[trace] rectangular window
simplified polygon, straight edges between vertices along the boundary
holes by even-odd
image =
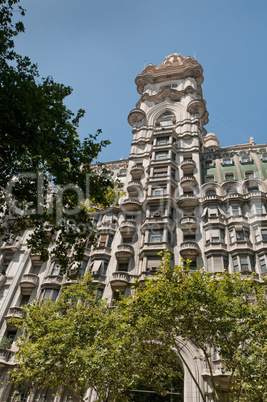
[[[163,127],[171,126],[173,124],[171,120],[164,120],[166,121],[162,121],[161,120],[160,125]]]
[[[103,248],[106,247],[107,235],[101,235],[100,237],[99,244],[99,248]]]
[[[267,269],[266,265],[266,261],[265,256],[261,257],[260,258],[260,264],[262,273],[266,273]]]
[[[233,163],[232,159],[230,158],[225,158],[222,163],[223,166],[232,165]]]
[[[239,216],[239,205],[235,204],[232,204],[232,216]]]
[[[109,261],[108,260],[104,260],[102,264],[101,265],[100,274],[105,275],[106,275],[107,270]]]
[[[55,262],[53,265],[52,272],[51,270],[51,275],[54,276],[60,275],[60,269],[59,265]]]
[[[165,195],[167,192],[167,186],[161,186],[159,187],[152,187],[152,195],[157,196]]]
[[[154,230],[149,233],[149,242],[153,243],[157,243],[162,242],[163,234],[163,230]]]
[[[259,191],[258,186],[250,186],[252,187],[248,187],[248,191],[249,193],[258,192]]]
[[[159,146],[160,145],[165,145],[169,143],[169,137],[164,137],[160,138],[157,138],[156,144]]]
[[[257,243],[258,241],[259,243],[260,239],[259,229],[257,228],[254,229],[255,235],[255,239]]]
[[[265,241],[267,241],[267,229],[262,229],[261,232],[262,236],[262,240]]]
[[[110,248],[114,237],[113,235],[109,235],[108,238],[107,247]]]
[[[206,180],[204,181],[209,182],[214,182],[214,175],[208,175],[207,177],[206,175]]]
[[[58,295],[59,291],[58,289],[51,289],[47,288],[49,289],[45,289],[43,293],[43,299],[48,299],[52,301],[55,301]]]
[[[159,256],[148,256],[147,259],[147,265],[146,267],[147,271],[156,271],[158,267],[159,266],[161,261]]]
[[[213,259],[214,267],[214,272],[222,272],[224,268],[223,269],[223,265],[222,256],[218,255],[214,255]]]
[[[245,172],[245,178],[247,179],[254,178],[254,172],[250,171],[252,172]]]
[[[211,229],[212,244],[213,243],[218,243],[220,241],[219,234],[219,230],[217,229]]]
[[[210,218],[213,218],[218,216],[218,210],[217,206],[213,205],[210,205],[208,208],[208,214]]]
[[[128,270],[128,263],[119,263],[118,266],[118,271],[120,271],[127,272]]]
[[[212,160],[206,160],[205,163],[205,167],[212,167],[214,164]]]
[[[243,230],[236,230],[236,240],[239,241],[243,241],[244,239],[244,235]]]
[[[167,176],[168,171],[168,167],[157,167],[159,168],[154,168],[153,171],[153,177],[162,177]]]
[[[263,205],[259,204],[256,204],[255,208],[256,206],[256,214],[261,215],[264,213],[263,210]]]
[[[102,299],[103,294],[104,290],[100,288],[97,288],[96,293],[96,299],[98,300]]]
[[[79,273],[80,276],[84,276],[87,266],[88,262],[87,260],[83,260],[81,264],[80,270]]]
[[[233,258],[233,262],[234,272],[238,272],[239,270],[239,268],[238,257],[234,257],[236,258]]]
[[[164,160],[168,158],[168,151],[164,151],[160,152],[156,152],[155,155],[155,159],[158,160]]]
[[[234,174],[232,173],[226,173],[225,175],[225,179],[226,181],[229,180],[234,180]]]
[[[248,156],[243,156],[241,159],[241,163],[243,164],[252,163],[252,161],[250,157]]]
[[[240,256],[241,271],[244,271],[249,269],[248,258],[247,256]]]

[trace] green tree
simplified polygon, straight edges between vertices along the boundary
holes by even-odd
[[[213,389],[213,401],[219,401],[222,394],[228,401],[233,399],[237,401],[245,400],[256,401],[266,400],[267,385],[265,379],[267,374],[266,365],[266,347],[267,301],[264,283],[238,274],[229,274],[224,272],[219,275],[207,273],[203,270],[191,271],[178,266],[172,267],[170,263],[170,254],[165,254],[159,273],[153,279],[146,281],[145,285],[137,289],[133,297],[123,300],[118,307],[122,315],[127,316],[131,327],[133,344],[131,352],[138,356],[137,363],[141,367],[152,366],[155,361],[155,352],[150,345],[160,345],[160,353],[170,361],[170,354],[177,356],[173,360],[174,365],[168,365],[164,367],[164,359],[160,360],[160,365],[156,367],[152,383],[153,389],[161,386],[161,377],[156,374],[161,371],[170,379],[179,368],[181,364],[186,367],[199,390],[202,400],[206,401],[207,397],[199,387],[198,382],[181,352],[186,342],[193,342],[201,353],[209,374],[209,378]],[[219,380],[214,374],[212,366],[213,355],[215,351],[219,353],[226,379],[226,383]],[[137,372],[137,380],[142,380],[145,370]]]
[[[114,185],[103,169],[98,173],[91,170],[90,165],[97,157],[102,148],[109,144],[109,141],[97,141],[101,130],[81,141],[77,132],[80,118],[85,114],[81,108],[76,115],[66,107],[63,100],[73,92],[70,87],[54,82],[50,76],[41,80],[36,66],[28,58],[18,55],[14,48],[14,37],[25,30],[22,21],[14,23],[14,15],[24,15],[25,11],[19,4],[20,0],[0,0],[0,137],[0,201],[1,223],[0,235],[4,236],[4,240],[11,242],[26,228],[34,228],[34,234],[28,242],[34,253],[40,254],[43,261],[48,259],[47,245],[55,233],[61,233],[54,241],[53,254],[58,260],[63,272],[67,271],[73,262],[82,260],[84,243],[87,238],[93,241],[95,232],[90,219],[91,205],[105,207],[114,202],[115,194],[113,190]],[[72,259],[67,259],[67,250],[72,248]]]
[[[182,381],[181,366],[187,369],[199,390],[202,400],[212,397],[214,401],[219,401],[222,395],[227,401],[266,401],[266,326],[267,322],[265,282],[234,274],[222,273],[218,275],[207,273],[203,270],[191,271],[177,266],[172,268],[169,255],[165,254],[159,273],[153,279],[146,281],[144,286],[137,287],[133,296],[121,300],[111,309],[105,301],[97,300],[90,275],[63,290],[57,302],[39,301],[26,307],[26,318],[15,321],[22,332],[17,357],[18,364],[14,371],[13,377],[17,384],[27,383],[32,387],[51,387],[56,390],[66,386],[82,401],[87,388],[93,388],[99,401],[129,401],[140,396],[133,390],[146,389],[154,391],[160,401],[160,395],[166,398],[173,384],[181,395],[174,400],[180,401],[182,397]],[[182,352],[185,345],[191,342],[196,346],[205,365],[213,391],[212,395],[207,396],[200,386]],[[214,375],[212,364],[215,350],[219,354],[223,367],[224,381]]]
[[[19,350],[16,355],[17,365],[11,373],[17,386],[27,383],[31,387],[43,388],[48,387],[56,392],[67,388],[72,392],[77,401],[84,401],[84,394],[89,387],[94,390],[99,401],[114,400],[128,385],[128,374],[127,361],[124,357],[128,352],[125,343],[113,335],[120,333],[116,329],[118,321],[105,301],[97,299],[90,274],[87,274],[83,279],[63,288],[58,300],[54,302],[46,299],[25,307],[26,316],[23,320],[15,319],[16,325],[23,332],[18,342]]]

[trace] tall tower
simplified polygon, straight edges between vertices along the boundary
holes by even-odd
[[[201,182],[200,156],[203,146],[203,137],[207,134],[204,126],[208,121],[208,115],[202,94],[203,70],[200,64],[193,58],[174,53],[166,57],[160,66],[149,64],[136,78],[137,89],[141,96],[135,108],[130,112],[128,120],[133,128],[133,138],[129,160],[129,169],[132,176],[131,187],[126,188],[141,201],[144,216],[141,227],[142,240],[139,255],[142,262],[142,271],[146,271],[156,269],[158,264],[157,252],[167,248],[173,254],[175,262],[179,264],[181,259],[190,259],[192,267],[203,264],[203,260],[197,261],[199,253],[198,238],[201,234],[196,233],[197,212]]]

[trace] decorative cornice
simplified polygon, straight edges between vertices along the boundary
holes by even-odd
[[[181,97],[188,93],[195,94],[201,97],[201,93],[199,93],[196,89],[191,86],[188,86],[184,89],[180,91],[171,88],[167,86],[154,95],[149,95],[148,93],[144,93],[141,97],[139,101],[137,102],[136,107],[138,110],[140,107],[141,103],[146,102],[144,101],[154,102],[154,104],[158,104],[165,101],[166,98],[168,98],[172,101],[180,101]]]
[[[174,54],[167,57],[159,67],[153,64],[150,64],[136,77],[135,82],[136,83],[138,92],[142,95],[145,85],[151,83],[157,83],[172,79],[185,79],[189,77],[195,78],[199,87],[203,81],[203,69],[201,65],[194,59],[190,57],[184,57],[178,54]]]

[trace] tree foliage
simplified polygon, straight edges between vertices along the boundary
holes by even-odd
[[[122,314],[127,314],[131,319],[131,325],[135,335],[137,348],[146,349],[145,356],[147,363],[154,360],[154,355],[150,353],[148,345],[155,344],[161,345],[161,351],[167,356],[172,353],[177,355],[176,370],[179,362],[188,370],[204,401],[207,397],[200,387],[181,351],[186,342],[192,342],[201,353],[203,361],[209,373],[208,377],[212,385],[213,392],[212,399],[219,401],[221,393],[229,400],[239,400],[262,401],[266,400],[267,385],[264,379],[267,373],[266,366],[266,354],[267,340],[266,336],[267,314],[267,298],[264,283],[251,278],[225,272],[218,275],[207,273],[203,270],[191,271],[178,266],[172,267],[170,263],[170,255],[166,253],[158,275],[143,286],[138,288],[132,298],[125,299],[121,304]],[[213,361],[215,352],[219,353],[223,366],[222,371],[227,381],[219,381],[214,374]],[[171,367],[164,372],[172,376],[176,367]]]
[[[38,253],[44,261],[48,258],[47,244],[51,242],[51,234],[61,233],[60,237],[54,240],[53,254],[58,258],[63,272],[67,270],[73,261],[81,261],[84,243],[88,237],[92,242],[95,232],[90,219],[91,206],[107,207],[115,201],[114,184],[102,168],[100,175],[90,169],[90,165],[97,157],[102,148],[109,144],[109,141],[98,141],[101,130],[81,141],[78,135],[79,121],[85,111],[81,109],[75,114],[64,105],[65,98],[71,94],[72,88],[56,82],[50,77],[40,79],[37,66],[28,59],[17,54],[14,47],[14,37],[25,30],[22,21],[13,22],[14,18],[25,14],[25,10],[19,5],[20,0],[0,0],[0,8],[0,132],[0,199],[1,225],[0,235],[4,235],[4,239],[11,242],[27,227],[35,228],[34,235],[28,242],[34,253]],[[66,259],[66,250],[73,248],[73,259]]]
[[[83,279],[62,289],[59,299],[55,302],[45,299],[25,307],[26,315],[24,319],[15,319],[16,324],[23,334],[19,340],[19,349],[17,355],[17,366],[11,373],[17,385],[28,383],[33,387],[43,388],[47,387],[55,389],[65,387],[72,391],[78,400],[84,401],[84,394],[88,388],[93,389],[99,401],[115,399],[129,384],[128,376],[129,372],[127,356],[130,346],[126,328],[119,326],[118,316],[108,306],[106,302],[97,298],[90,274],[87,274]],[[119,335],[124,336],[123,341]]]
[[[218,402],[222,394],[228,401],[266,401],[266,322],[267,324],[265,282],[235,274],[224,273],[217,275],[206,273],[202,270],[190,271],[178,266],[173,268],[170,263],[170,256],[165,254],[163,262],[157,275],[142,286],[137,287],[133,296],[124,298],[111,309],[105,301],[96,300],[90,275],[80,282],[63,290],[58,302],[43,301],[26,307],[26,319],[17,321],[23,335],[19,341],[18,364],[13,375],[17,383],[24,382],[41,387],[45,385],[55,387],[62,385],[69,386],[81,401],[88,386],[94,389],[100,401],[128,401],[134,394],[130,390],[143,388],[152,390],[159,395],[166,395],[170,390],[170,383],[176,381],[182,367],[188,371],[199,390],[202,400],[206,401],[208,397]],[[200,353],[212,387],[212,395],[207,396],[198,384],[198,380],[190,369],[189,363],[183,356],[182,349],[188,343],[193,343]],[[219,353],[222,364],[223,382],[214,373],[213,361],[215,352]]]

